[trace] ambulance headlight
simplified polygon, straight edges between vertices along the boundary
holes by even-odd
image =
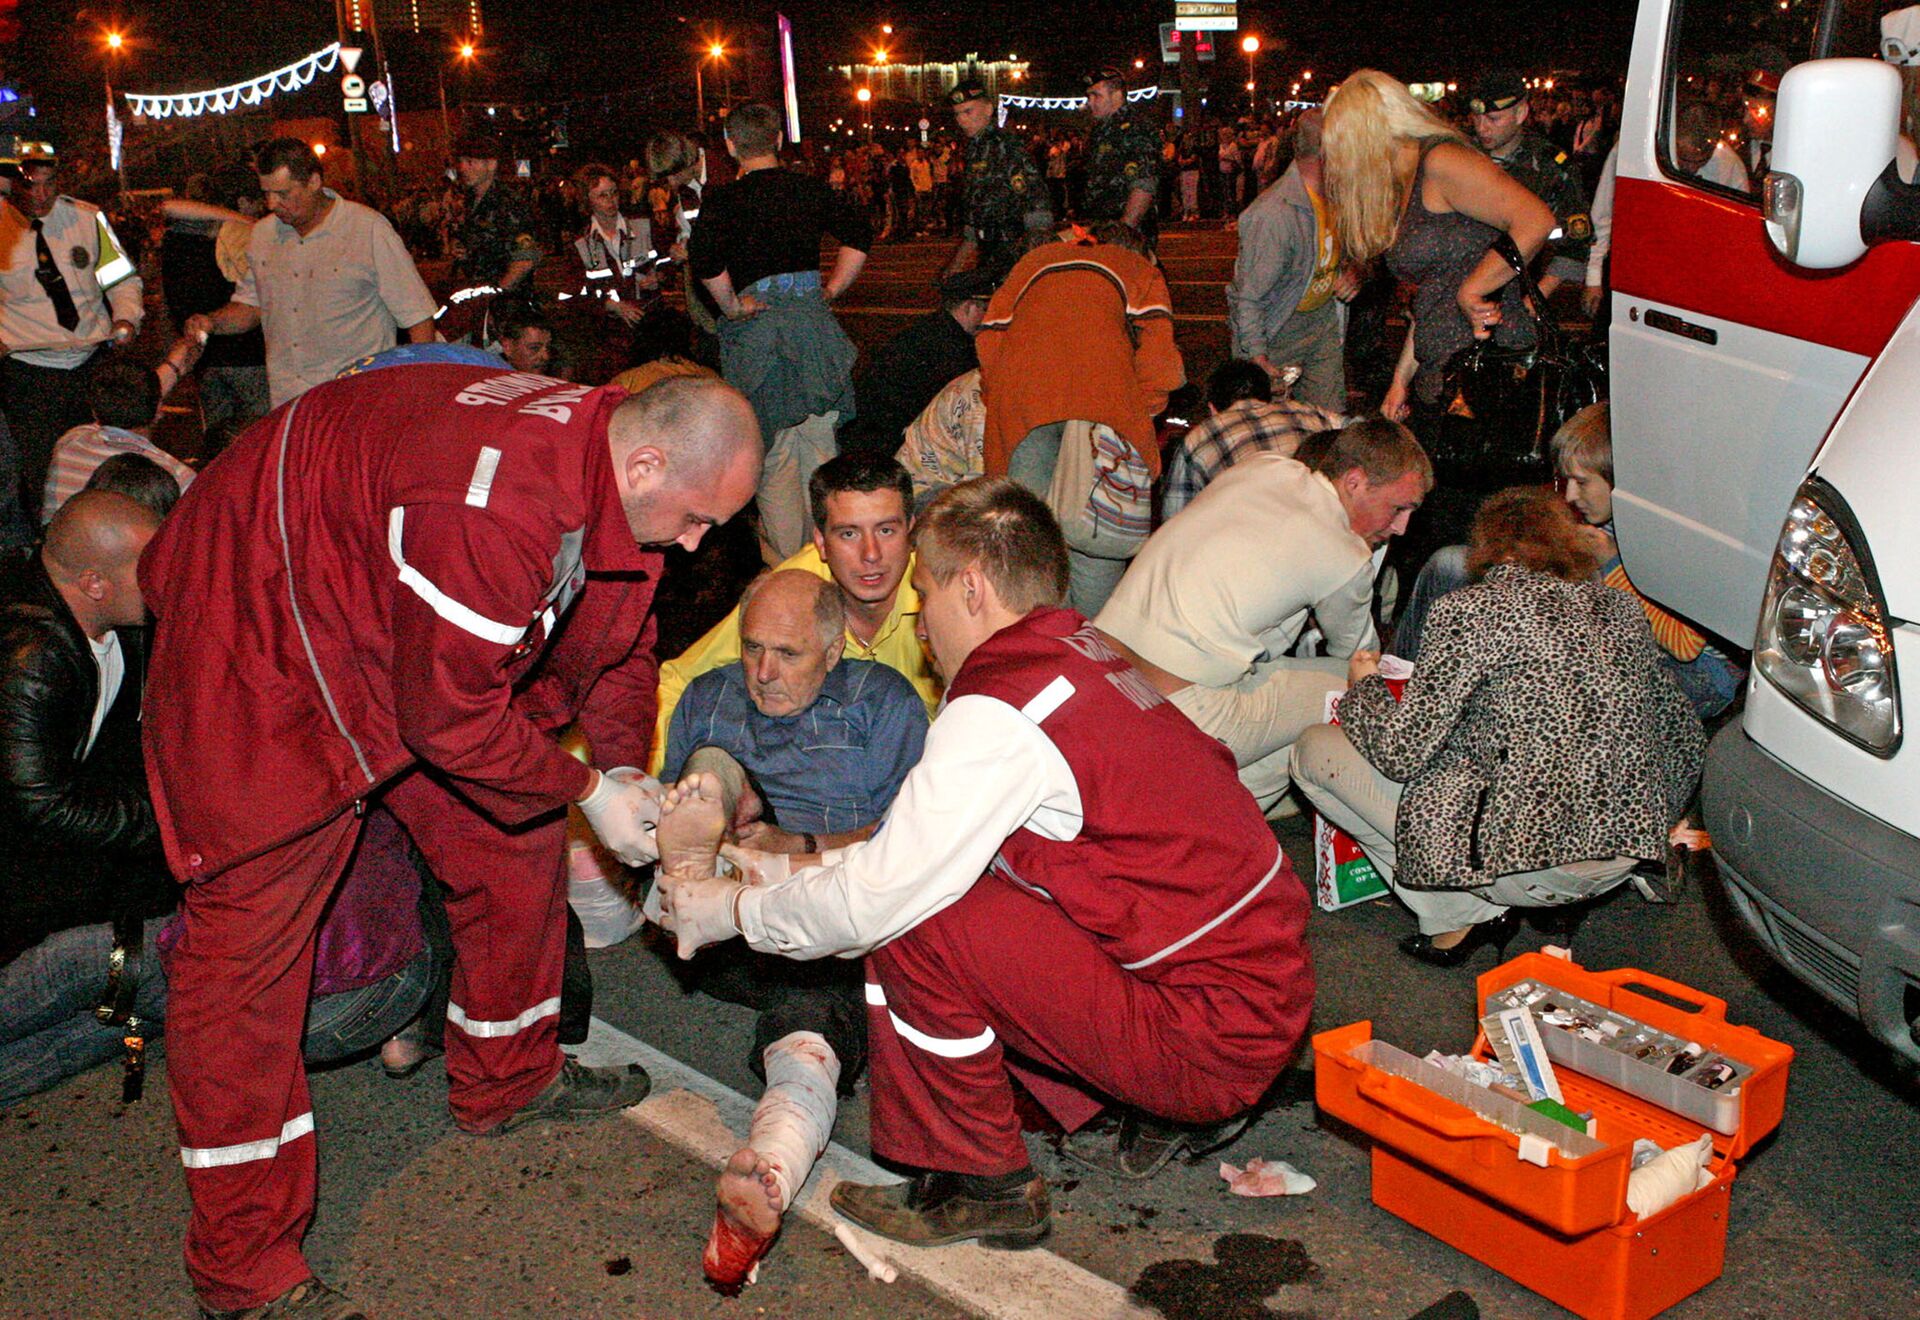
[[[1754,652],[1755,670],[1802,708],[1856,744],[1880,757],[1891,757],[1900,744],[1901,728],[1893,631],[1865,542],[1843,500],[1826,484],[1814,478],[1803,485],[1786,519],[1773,561]]]

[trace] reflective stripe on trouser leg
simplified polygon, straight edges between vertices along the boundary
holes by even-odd
[[[446,905],[455,952],[445,1045],[450,1088],[448,1104],[456,1120],[470,1129],[485,1129],[511,1116],[551,1080],[561,1064],[557,1035],[565,934],[565,816],[559,813],[533,827],[505,830],[440,783],[417,771],[391,786],[385,799],[448,892]]]
[[[1027,1166],[1028,1158],[1015,1111],[1012,1087],[997,1034],[966,1005],[966,988],[943,975],[937,946],[918,927],[868,955],[866,959],[872,1144],[877,1155],[916,1167],[979,1174],[1009,1173]]]
[[[201,1302],[214,1310],[241,1309],[269,1301],[311,1273],[299,1245],[312,1216],[316,1187],[316,1141],[302,1055],[302,1038],[312,978],[315,931],[359,834],[360,819],[345,811],[315,831],[184,890],[182,935],[168,959],[168,1075],[193,1211],[185,1246],[187,1270]]]
[[[889,1009],[887,1016],[894,1030],[909,1043],[924,1051],[946,1058],[964,1058],[983,1052],[995,1042],[996,1036],[990,1027],[973,1036],[955,1039],[942,1038],[929,1035],[914,1028]],[[884,990],[880,985],[870,981],[863,986],[868,1006],[886,1008],[887,1002]]]

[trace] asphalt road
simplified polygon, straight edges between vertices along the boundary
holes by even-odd
[[[711,1214],[711,1167],[640,1126],[615,1119],[585,1128],[530,1127],[498,1141],[469,1140],[451,1129],[435,1070],[395,1083],[363,1063],[313,1078],[321,1157],[321,1202],[307,1248],[312,1262],[384,1317],[932,1317],[963,1313],[912,1280],[875,1284],[818,1228],[794,1224],[743,1299],[725,1302],[700,1286],[697,1257]],[[1920,1217],[1914,1213],[1920,1090],[1854,1027],[1774,968],[1742,934],[1711,877],[1668,907],[1619,893],[1580,928],[1575,954],[1589,968],[1641,967],[1727,1000],[1729,1017],[1795,1048],[1784,1123],[1746,1157],[1732,1193],[1724,1277],[1669,1312],[1685,1318],[1920,1316]],[[1487,1317],[1556,1317],[1565,1312],[1370,1204],[1367,1141],[1315,1110],[1305,1067],[1283,1079],[1272,1108],[1224,1157],[1285,1159],[1319,1180],[1312,1194],[1281,1200],[1232,1198],[1213,1167],[1174,1166],[1146,1184],[1119,1183],[1064,1163],[1041,1136],[1031,1138],[1036,1163],[1054,1182],[1057,1223],[1050,1250],[1183,1320],[1223,1317],[1408,1317],[1458,1292]],[[115,1071],[103,1067],[0,1115],[0,1317],[190,1315],[177,1244],[187,1211],[166,1097],[163,1049],[140,1104],[120,1106]],[[1392,947],[1412,921],[1390,902],[1314,915],[1308,928],[1319,980],[1314,1030],[1370,1019],[1376,1035],[1413,1051],[1466,1049],[1473,1037],[1473,975],[1492,965],[1484,951],[1466,970],[1443,971],[1410,962]],[[680,990],[661,953],[639,937],[594,955],[597,1017],[748,1095],[749,1013]],[[1225,341],[1217,286],[1231,260],[1227,236],[1173,234],[1162,249],[1176,284],[1179,338],[1197,375]],[[932,299],[927,282],[943,244],[882,245],[843,313],[860,339]],[[865,1153],[865,1092],[844,1106],[835,1140]],[[1311,876],[1308,832],[1296,820],[1279,833],[1300,875]],[[1543,937],[1528,928],[1509,952],[1538,947]]]

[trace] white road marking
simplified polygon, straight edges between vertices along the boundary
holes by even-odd
[[[998,1320],[1148,1320],[1154,1313],[1130,1301],[1122,1287],[1042,1248],[1019,1252],[990,1251],[971,1243],[936,1249],[907,1247],[851,1227],[830,1208],[828,1195],[836,1182],[885,1183],[901,1179],[837,1143],[830,1143],[790,1211],[831,1234],[844,1226],[867,1252],[973,1314]],[[638,1061],[653,1078],[653,1091],[646,1100],[626,1111],[625,1117],[718,1168],[739,1147],[752,1117],[753,1101],[595,1017],[587,1040],[573,1052],[582,1064],[601,1067]],[[774,1286],[763,1282],[754,1287],[766,1292]]]

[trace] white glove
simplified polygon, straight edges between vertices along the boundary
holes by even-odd
[[[732,915],[735,896],[743,886],[738,881],[716,878],[674,880],[664,878],[656,882],[656,893],[660,894],[661,926],[676,935],[679,958],[688,960],[700,949],[732,938],[739,934]]]
[[[720,849],[721,858],[732,865],[742,881],[750,885],[772,885],[784,882],[792,873],[792,854],[767,852],[732,844],[723,844]]]
[[[658,859],[655,831],[660,812],[660,785],[635,767],[625,766],[602,772],[592,794],[577,804],[596,835],[622,862],[630,866],[642,866]]]

